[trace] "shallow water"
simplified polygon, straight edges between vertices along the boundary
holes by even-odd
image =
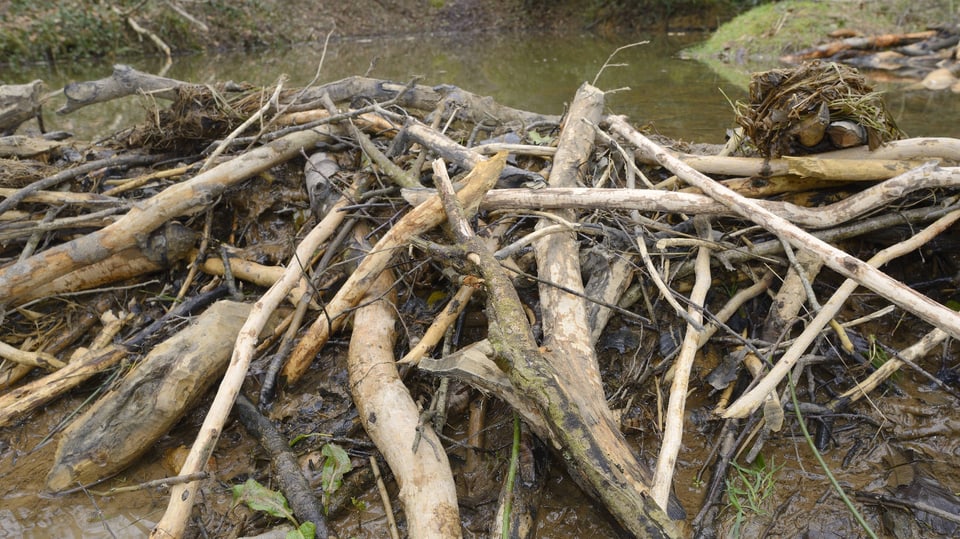
[[[587,35],[506,34],[502,35],[423,36],[393,39],[332,42],[321,62],[322,45],[316,44],[282,50],[176,57],[166,75],[183,81],[207,83],[231,80],[269,86],[286,74],[290,88],[308,84],[320,67],[320,83],[360,74],[403,82],[419,76],[424,84],[452,84],[481,95],[489,95],[505,105],[547,114],[561,114],[582,82],[593,82],[608,93],[607,111],[629,116],[633,123],[649,124],[666,136],[698,142],[723,142],[727,129],[733,126],[732,101],[747,98],[742,76],[733,83],[700,62],[680,59],[678,52],[702,39],[704,35],[634,35],[616,39]],[[910,136],[960,136],[960,97],[952,94],[905,90],[907,83],[878,83],[877,87],[887,92],[887,103],[897,121]],[[65,117],[52,113],[64,99],[57,95],[44,112],[47,129],[63,128],[89,139],[143,120],[143,105],[134,97],[81,110]],[[5,68],[0,74],[0,81],[14,84],[42,78],[53,91],[72,81],[90,80],[110,76],[111,62]],[[115,60],[155,74],[163,66],[160,58]],[[623,49],[602,69],[616,48],[646,40],[650,43]]]

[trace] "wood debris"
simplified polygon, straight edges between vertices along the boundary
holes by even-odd
[[[563,118],[512,109],[458,88],[353,78],[301,89],[189,84],[117,66],[112,77],[68,86],[63,113],[141,91],[173,103],[97,146],[67,140],[5,157],[23,165],[0,194],[0,290],[5,318],[1,340],[12,357],[41,358],[1,365],[0,425],[29,420],[31,412],[96,375],[115,372],[102,395],[59,435],[60,451],[47,481],[52,492],[102,481],[123,470],[201,401],[208,386],[218,386],[152,536],[183,536],[210,480],[210,459],[241,392],[266,411],[303,397],[305,383],[336,337],[349,338],[341,387],[329,387],[355,415],[393,472],[410,537],[459,537],[462,490],[452,475],[448,437],[428,419],[447,410],[442,402],[422,411],[430,395],[414,382],[448,378],[503,401],[588,494],[604,505],[622,530],[639,537],[679,537],[709,525],[731,457],[760,447],[794,418],[785,413],[784,382],[806,354],[863,355],[857,344],[832,349],[828,343],[857,341],[857,331],[839,324],[861,308],[846,301],[856,286],[930,332],[921,344],[905,349],[902,357],[913,362],[948,337],[960,338],[960,314],[943,304],[952,298],[912,288],[901,272],[883,273],[876,266],[940,238],[960,216],[960,141],[945,138],[905,139],[853,69],[824,63],[760,74],[739,119],[749,141],[719,155],[692,155],[680,144],[642,133],[624,117],[604,114],[604,92],[585,83]],[[680,447],[689,433],[687,396],[702,389],[723,429],[753,428],[762,435],[722,451],[700,512],[673,494]],[[637,410],[632,395],[663,390],[662,440],[638,453],[611,407]],[[51,336],[69,313],[86,309],[104,314],[104,338],[55,344]],[[904,360],[866,378],[854,369],[837,376],[849,390],[871,391]],[[737,344],[732,362],[711,364],[705,350]],[[448,328],[468,315],[481,320],[463,339]],[[903,230],[871,259],[880,231]],[[731,317],[744,308],[769,314],[736,323]],[[632,371],[622,359],[632,353],[646,358],[646,366]],[[828,406],[838,412],[861,395],[849,393]],[[492,496],[508,508],[515,484]],[[797,384],[801,400],[824,400]],[[810,320],[798,318],[804,304],[817,314]],[[777,345],[791,333],[797,337],[785,351]],[[537,498],[518,493],[526,509]],[[318,514],[308,499],[301,512]],[[860,102],[862,114],[842,107]]]

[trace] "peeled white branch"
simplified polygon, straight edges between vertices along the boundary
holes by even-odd
[[[811,250],[823,258],[825,265],[844,276],[855,281],[931,324],[942,329],[956,338],[960,338],[960,314],[920,294],[862,261],[812,236],[787,220],[771,212],[756,202],[742,197],[673,157],[667,152],[631,127],[623,117],[615,116],[608,119],[613,130],[637,146],[654,155],[660,163],[686,182],[699,188],[706,194],[727,206],[743,217],[760,225],[769,231],[785,239],[798,248]]]

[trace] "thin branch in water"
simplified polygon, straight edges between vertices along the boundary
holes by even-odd
[[[610,64],[611,60],[621,51],[630,48],[641,45],[649,44],[649,40],[644,40],[619,47],[612,52],[599,70],[592,82],[592,86],[596,86],[599,78],[603,72],[608,67],[621,67],[629,64]]]

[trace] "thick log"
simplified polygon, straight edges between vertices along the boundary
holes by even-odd
[[[155,347],[132,372],[71,424],[61,437],[54,464],[47,478],[47,489],[56,492],[80,484],[94,483],[118,473],[144,453],[182,417],[225,370],[237,335],[250,310],[250,305],[229,301],[220,301],[212,306],[186,328]]]
[[[437,435],[429,425],[420,425],[420,411],[400,377],[393,352],[397,335],[396,291],[391,291],[394,281],[393,271],[384,270],[368,291],[363,306],[356,310],[348,355],[350,389],[365,429],[387,461],[400,487],[399,496],[404,508],[410,537],[444,539],[461,537],[461,528],[455,483],[446,454]],[[361,228],[354,232],[360,242],[369,231]]]

